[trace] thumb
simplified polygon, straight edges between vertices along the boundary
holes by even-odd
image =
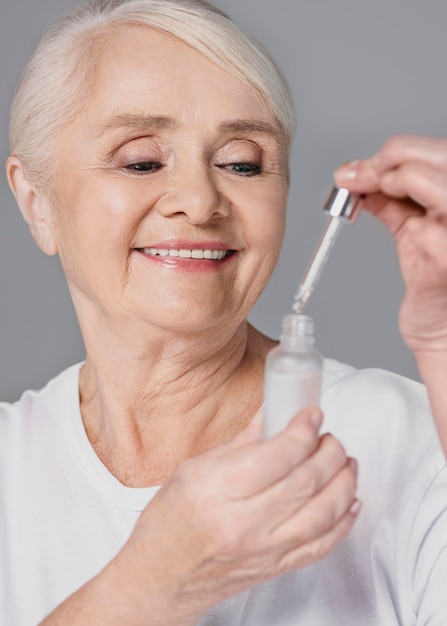
[[[286,428],[286,430],[300,430],[303,424],[309,424],[317,433],[322,425],[323,419],[323,414],[320,408],[316,406],[309,406],[301,410],[296,414],[294,416],[289,423]]]

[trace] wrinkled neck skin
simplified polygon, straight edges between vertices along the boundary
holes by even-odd
[[[275,343],[243,321],[236,326],[186,334],[167,332],[158,328],[145,333],[111,329],[107,323],[82,328],[88,356],[80,374],[80,390],[81,412],[87,434],[97,454],[109,470],[124,484],[137,487],[155,485],[164,481],[181,461],[230,440],[249,424],[262,404],[263,394],[263,370],[265,355]]]

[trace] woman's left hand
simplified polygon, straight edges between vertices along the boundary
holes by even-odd
[[[447,353],[447,140],[421,136],[401,135],[389,139],[378,153],[369,159],[347,163],[338,169],[334,175],[337,185],[359,194],[365,194],[362,207],[383,222],[395,237],[400,265],[406,287],[406,293],[400,310],[400,331],[407,344],[414,353],[417,359],[431,353]]]

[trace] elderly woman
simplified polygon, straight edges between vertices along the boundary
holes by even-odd
[[[45,253],[60,255],[85,342],[86,361],[64,372],[39,392],[26,392],[17,404],[0,406],[1,611],[5,625],[62,624],[248,626],[442,624],[447,612],[444,583],[447,572],[447,476],[422,386],[383,372],[359,372],[330,360],[325,366],[324,429],[334,434],[319,434],[323,414],[312,408],[297,415],[285,431],[268,441],[259,439],[264,359],[274,342],[247,324],[246,317],[273,271],[283,238],[288,179],[288,150],[294,127],[290,95],[283,77],[262,46],[243,34],[224,14],[200,0],[92,0],[55,24],[41,42],[22,78],[13,104],[8,179],[36,242]],[[364,511],[357,522],[356,462],[347,455],[358,457],[363,467],[358,488]]]

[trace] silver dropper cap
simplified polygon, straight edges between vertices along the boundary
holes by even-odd
[[[332,217],[338,217],[344,220],[352,223],[357,219],[360,207],[360,198],[357,194],[352,194],[348,189],[333,187],[326,200],[323,206],[323,210]]]
[[[343,223],[354,223],[356,220],[360,211],[362,197],[355,194],[350,193],[348,189],[334,187],[331,190],[322,208],[330,218],[324,231],[302,280],[295,295],[295,302],[293,306],[295,313],[301,314],[313,291]]]

